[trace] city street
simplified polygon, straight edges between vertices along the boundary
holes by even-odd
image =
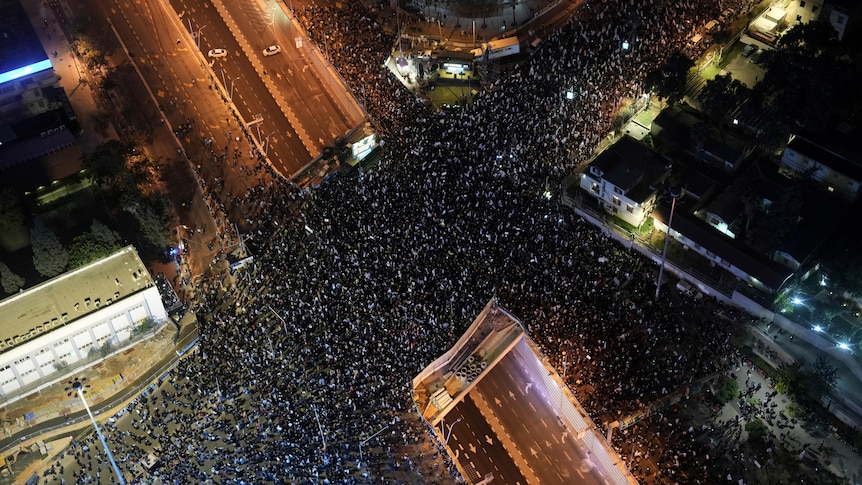
[[[444,435],[449,435],[451,425],[451,437],[448,444],[465,474],[465,478],[474,483],[485,478],[489,473],[493,475],[495,482],[510,484],[519,484],[526,485],[527,481],[492,430],[485,418],[469,395],[449,412],[442,424],[445,424]]]
[[[526,454],[533,472],[541,483],[561,483],[596,484],[603,483],[602,479],[591,472],[593,467],[587,452],[576,438],[561,425],[558,415],[559,403],[552,402],[544,391],[538,379],[518,361],[515,353],[509,353],[485,376],[478,383],[472,392],[481,395],[507,435],[507,440],[514,444],[520,452]]]

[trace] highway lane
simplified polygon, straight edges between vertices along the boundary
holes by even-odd
[[[283,97],[312,142],[318,150],[333,143],[338,137],[346,133],[362,121],[346,114],[334,97],[332,90],[341,88],[332,85],[328,72],[320,73],[311,60],[311,46],[306,38],[298,43],[296,39],[300,34],[299,28],[292,24],[280,5],[268,0],[242,0],[233,2],[223,2],[226,9],[254,50],[277,91],[274,95]],[[263,59],[262,50],[273,44],[281,46],[282,53]]]
[[[261,145],[268,145],[268,157],[278,171],[288,177],[311,161],[316,154],[312,155],[302,142],[290,122],[270,95],[262,79],[262,72],[258,72],[246,57],[242,48],[212,3],[206,2],[195,3],[188,0],[175,0],[170,3],[176,12],[182,13],[183,22],[187,29],[190,21],[192,31],[197,34],[200,50],[210,64],[213,72],[219,83],[223,85],[246,123],[252,122],[258,114],[264,119],[250,129],[250,133],[260,141]],[[223,58],[208,58],[207,53],[212,49],[227,49],[227,56]]]
[[[603,484],[601,477],[595,473],[587,451],[576,438],[565,429],[557,418],[558,403],[552,402],[540,386],[532,383],[539,382],[517,359],[514,353],[509,353],[493,369],[480,379],[472,393],[479,393],[492,409],[495,417],[500,423],[508,436],[516,445],[542,484]]]
[[[449,434],[451,425],[451,435],[448,444],[462,468],[469,483],[475,483],[482,480],[489,473],[493,474],[494,478],[492,483],[503,483],[511,485],[526,485],[527,481],[509,456],[483,416],[472,400],[469,395],[448,412],[445,419],[441,424],[444,431],[443,437]]]
[[[195,163],[200,163],[203,157],[209,157],[209,149],[220,154],[232,144],[228,135],[240,135],[240,128],[234,120],[224,117],[224,106],[210,85],[209,75],[182,37],[181,27],[172,24],[172,15],[158,2],[123,2],[116,0],[102,0],[104,9],[133,60],[140,70],[163,112],[172,126],[176,128],[190,118],[197,118],[190,132],[182,137],[187,152]],[[205,138],[213,139],[211,147],[204,147],[201,141]],[[149,103],[148,99],[140,103]]]

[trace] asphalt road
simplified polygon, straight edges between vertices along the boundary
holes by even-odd
[[[603,482],[600,476],[594,473],[586,450],[577,439],[569,434],[560,423],[557,417],[558,403],[550,401],[539,385],[533,385],[538,380],[517,360],[515,354],[509,353],[481,379],[470,393],[479,393],[493,410],[494,415],[510,439],[514,442],[521,454],[528,462],[533,472],[542,484],[599,484]]]
[[[284,175],[289,176],[312,160],[317,154],[312,155],[305,147],[288,119],[282,114],[281,110],[268,91],[258,72],[244,53],[242,47],[211,2],[196,3],[185,0],[176,0],[170,3],[176,14],[181,17],[186,31],[191,30],[200,46],[200,51],[209,64],[217,82],[223,85],[229,97],[246,123],[250,123],[259,115],[263,120],[251,128],[250,133],[264,146],[269,138],[267,154],[276,169]],[[211,49],[226,49],[227,57],[212,58],[207,55]],[[187,42],[192,34],[183,34],[181,44]],[[191,44],[190,49],[198,48]]]
[[[446,415],[444,432],[444,436],[449,434],[451,425],[451,435],[448,444],[462,468],[469,483],[475,483],[482,480],[489,473],[493,474],[493,483],[503,483],[511,485],[521,484],[527,485],[526,479],[509,456],[485,419],[468,394],[465,400],[458,404]]]
[[[250,45],[256,58],[267,72],[266,76],[276,89],[275,95],[282,96],[311,141],[318,150],[311,152],[316,155],[320,148],[332,144],[337,138],[356,126],[361,120],[352,118],[346,114],[333,95],[332,89],[336,89],[329,81],[327,73],[319,73],[310,59],[312,46],[306,41],[296,42],[300,32],[290,21],[285,13],[274,2],[263,0],[238,0],[223,3],[231,18]],[[283,51],[279,54],[264,59],[261,51],[271,45],[279,45]]]

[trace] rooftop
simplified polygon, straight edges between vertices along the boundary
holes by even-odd
[[[0,64],[0,73],[6,72],[48,59],[47,55],[41,43],[34,30],[29,18],[19,0],[0,0],[0,12],[4,12],[0,19]]]
[[[855,143],[847,136],[837,132],[829,133],[808,133],[795,135],[793,139],[788,143],[787,147],[814,160],[856,180],[862,181],[862,155],[860,155]]]
[[[670,162],[645,145],[628,136],[625,136],[598,155],[591,165],[599,170],[605,180],[623,190],[627,197],[636,202],[644,202],[650,195],[654,193],[657,187],[670,173]]]
[[[127,246],[112,255],[61,275],[28,290],[0,301],[0,314],[2,318],[0,326],[0,353],[36,337],[56,325],[64,325],[97,311],[101,308],[154,285],[153,280],[133,246]]]

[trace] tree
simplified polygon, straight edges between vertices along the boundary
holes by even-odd
[[[746,424],[745,428],[748,433],[748,439],[751,441],[762,441],[766,434],[768,429],[761,419],[755,419],[750,421]]]
[[[658,96],[666,99],[667,103],[672,105],[681,100],[684,95],[687,81],[688,72],[694,65],[694,61],[689,58],[680,51],[674,51],[668,58],[664,64],[647,73],[644,79],[644,84],[646,88],[652,91]]]
[[[170,245],[170,241],[167,229],[167,222],[154,211],[148,204],[137,203],[133,205],[125,206],[124,209],[135,217],[139,223],[141,234],[146,241],[153,246],[159,248],[163,248]]]
[[[739,389],[738,382],[733,377],[724,376],[719,383],[716,393],[716,397],[722,405],[732,400],[737,396]]]
[[[0,261],[0,284],[5,292],[11,294],[18,292],[23,286],[25,282],[24,278],[12,272],[10,268],[4,263]]]
[[[767,51],[762,60],[766,71],[763,80],[752,89],[752,102],[746,105],[746,109],[769,121],[764,126],[762,142],[771,147],[778,147],[786,143],[789,132],[801,130],[818,131],[828,128],[830,113],[844,111],[848,104],[844,96],[851,94],[847,89],[857,76],[857,68],[844,45],[838,39],[835,31],[827,22],[813,21],[795,26],[782,36],[774,51]]]
[[[34,221],[34,225],[31,230],[31,239],[34,265],[37,271],[42,275],[48,277],[56,276],[64,271],[68,263],[68,255],[67,251],[60,242],[55,233],[49,228],[44,223],[41,219],[37,218]]]
[[[134,147],[132,144],[116,140],[111,140],[98,146],[84,162],[84,167],[88,170],[102,183],[113,185],[118,185],[123,183],[128,176],[128,170],[126,167],[126,158],[133,153]]]
[[[119,244],[120,240],[119,234],[115,231],[111,229],[100,221],[96,219],[93,219],[90,229],[90,233],[95,240],[111,245]]]
[[[93,234],[88,232],[75,237],[72,242],[68,250],[69,256],[68,268],[73,269],[83,266],[91,262],[104,258],[116,252],[119,248],[119,244],[110,244],[95,238]]]
[[[698,97],[702,110],[714,121],[722,120],[742,104],[750,95],[750,89],[738,80],[732,79],[729,73],[725,75],[718,75],[711,80],[707,81],[699,93]]]
[[[807,381],[809,381],[806,388],[809,395],[814,401],[819,401],[822,396],[835,388],[837,381],[837,370],[821,353],[816,360],[809,371],[810,377]]]
[[[7,251],[12,252],[30,245],[27,227],[19,193],[14,187],[7,187],[0,190],[0,245]]]

